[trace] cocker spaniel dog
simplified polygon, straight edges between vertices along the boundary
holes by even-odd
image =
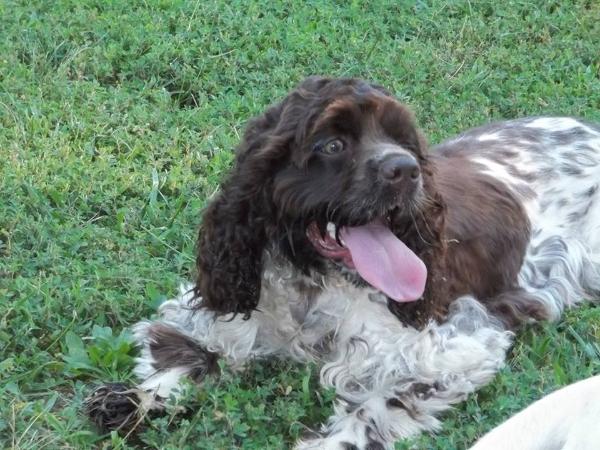
[[[133,329],[141,351],[135,371],[142,382],[133,390],[116,384],[99,388],[87,401],[88,412],[100,426],[116,428],[163,404],[185,377],[199,382],[217,368],[218,359],[237,369],[252,359],[273,357],[321,363],[320,383],[337,391],[335,413],[316,435],[296,443],[298,449],[389,449],[396,440],[439,427],[437,415],[489,381],[503,365],[513,328],[524,322],[557,319],[563,310],[600,291],[600,126],[571,118],[539,117],[500,122],[469,131],[429,150],[409,110],[383,88],[360,80],[311,77],[263,114],[249,122],[232,170],[204,212],[199,234],[196,282],[160,307],[158,319],[138,323]]]

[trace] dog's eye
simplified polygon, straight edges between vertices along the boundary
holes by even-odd
[[[339,139],[333,139],[329,141],[326,144],[321,147],[320,151],[325,154],[330,155],[336,154],[340,152],[344,149],[344,143]]]

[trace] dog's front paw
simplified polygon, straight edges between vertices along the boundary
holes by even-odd
[[[108,432],[114,430],[124,434],[129,434],[139,427],[146,415],[151,411],[159,411],[163,409],[163,404],[151,393],[139,389],[131,388],[121,383],[110,383],[99,387],[86,398],[84,405],[86,414],[101,432]]]

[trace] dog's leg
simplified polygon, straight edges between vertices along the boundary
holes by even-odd
[[[100,429],[107,431],[115,429],[128,433],[139,425],[147,414],[161,412],[164,408],[164,401],[173,394],[177,395],[182,381],[186,377],[199,383],[208,373],[214,372],[217,367],[217,354],[209,351],[174,324],[170,325],[156,320],[156,322],[142,322],[135,327],[135,338],[141,346],[141,355],[138,359],[135,372],[142,381],[138,386],[132,388],[120,383],[109,384],[99,387],[86,400],[87,413]]]
[[[139,425],[146,414],[163,410],[166,399],[179,393],[183,380],[188,379],[200,383],[206,375],[217,371],[219,357],[235,368],[241,368],[249,359],[268,352],[268,346],[258,344],[257,337],[261,318],[258,313],[253,319],[244,321],[240,315],[229,320],[216,318],[212,312],[204,310],[194,311],[190,306],[191,292],[183,287],[178,298],[165,302],[159,309],[159,318],[155,321],[143,321],[134,326],[134,336],[141,350],[134,372],[141,381],[134,389],[119,383],[104,385],[94,391],[86,401],[87,413],[100,429],[107,431],[113,429],[128,432]]]
[[[435,430],[439,425],[436,415],[462,400],[470,393],[487,383],[503,365],[506,351],[512,336],[489,316],[481,305],[471,298],[461,298],[452,305],[448,321],[442,325],[431,323],[421,331],[399,325],[397,321],[389,321],[379,310],[370,315],[363,313],[368,310],[362,307],[362,323],[356,315],[344,327],[355,330],[356,334],[339,343],[334,359],[323,367],[321,374],[322,384],[335,387],[339,398],[334,414],[317,438],[300,442],[297,449],[392,449],[394,442],[426,430]],[[340,330],[340,338],[344,339],[345,330]]]

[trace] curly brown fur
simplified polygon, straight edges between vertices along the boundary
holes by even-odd
[[[217,362],[218,358],[217,354],[209,351],[189,337],[179,332],[173,328],[161,323],[156,323],[149,327],[147,332],[149,337],[149,348],[154,361],[153,366],[157,371],[179,367],[184,367],[188,368],[189,372],[188,376],[195,381],[199,382],[208,374],[216,372],[218,368]]]

